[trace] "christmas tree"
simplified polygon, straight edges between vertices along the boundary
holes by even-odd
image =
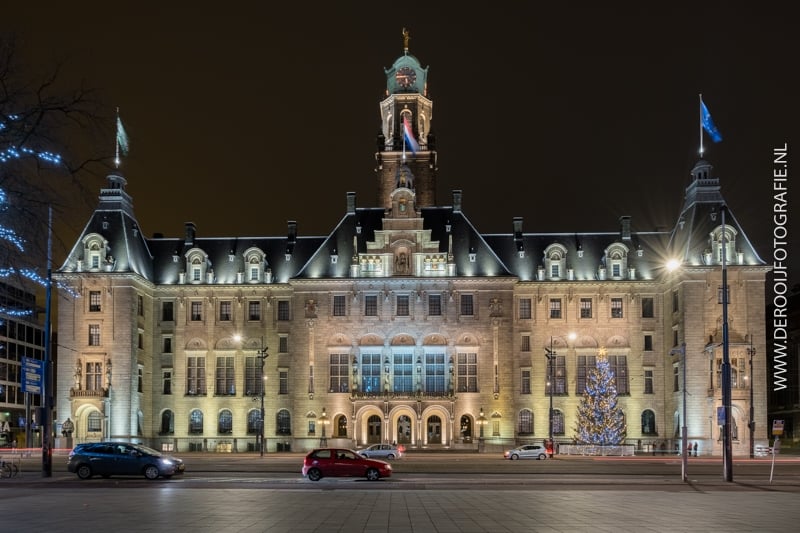
[[[578,410],[576,433],[576,440],[580,444],[604,445],[608,446],[621,444],[626,434],[626,427],[623,414],[617,403],[617,393],[614,375],[605,356],[605,350],[601,349],[598,355],[595,368],[591,369],[587,377],[587,383]]]

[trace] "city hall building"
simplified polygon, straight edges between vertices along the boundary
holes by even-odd
[[[326,236],[303,236],[296,221],[289,221],[285,234],[259,237],[204,237],[205,229],[188,222],[174,237],[146,236],[139,226],[122,172],[111,172],[93,214],[55,277],[59,285],[56,435],[67,418],[75,423],[74,442],[108,439],[133,440],[166,450],[251,451],[305,451],[324,444],[352,447],[395,441],[409,448],[496,451],[518,443],[541,442],[552,434],[558,443],[572,443],[578,406],[590,372],[600,356],[609,360],[627,427],[627,442],[643,452],[678,447],[681,426],[701,454],[722,454],[720,421],[723,332],[727,325],[731,366],[733,454],[748,454],[752,406],[756,441],[766,441],[765,278],[768,269],[725,204],[719,179],[704,159],[693,167],[683,206],[663,232],[635,232],[627,215],[609,222],[610,233],[587,227],[585,233],[538,233],[526,227],[523,217],[509,217],[507,234],[483,234],[470,221],[458,189],[442,202],[436,198],[437,152],[431,125],[434,103],[428,96],[428,71],[408,50],[407,38],[403,52],[386,72],[386,93],[378,108],[382,122],[375,159],[376,202],[370,207],[343,189],[341,218]],[[727,277],[727,321],[721,304],[723,270]],[[681,261],[677,270],[665,268],[671,257]]]

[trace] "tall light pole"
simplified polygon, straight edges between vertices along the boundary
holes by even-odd
[[[268,356],[268,348],[263,346],[263,340],[262,343],[262,348],[257,351],[257,356],[260,360],[260,422],[259,426],[260,438],[260,456],[263,457],[265,452],[264,437],[265,413],[265,406],[264,402],[265,396],[265,378],[264,371],[265,361]]]
[[[323,407],[322,414],[320,417],[319,421],[322,428],[322,432],[320,440],[320,447],[327,447],[326,425],[328,424],[328,418],[325,407]]]
[[[483,407],[481,407],[478,420],[479,430],[479,452],[483,452],[485,448],[484,431],[484,427],[487,421],[484,412]]]
[[[682,481],[687,482],[688,450],[688,445],[687,424],[686,420],[687,414],[687,392],[686,369],[686,345],[684,341],[679,348],[675,348],[670,351],[670,355],[681,355],[682,367],[682,396],[683,396],[681,437],[682,443],[682,464],[681,462]]]
[[[755,430],[754,409],[754,396],[753,357],[757,351],[753,348],[752,335],[750,335],[750,344],[747,350],[749,357],[749,385],[750,391],[749,420],[748,424],[749,434],[749,455],[751,459],[754,458],[754,434]]]
[[[548,361],[548,374],[549,396],[549,449],[548,453],[552,459],[553,433],[554,418],[553,405],[553,391],[554,387],[553,362],[556,356],[553,345],[553,337],[551,334],[550,339],[550,347],[545,349],[545,355]]]
[[[730,364],[728,329],[728,296],[726,250],[727,244],[725,215],[728,208],[723,204],[720,209],[722,229],[721,234],[722,306],[722,330],[723,358],[721,371],[722,387],[723,421],[723,481],[733,482],[732,453],[732,433],[731,429],[732,413],[731,369]]]

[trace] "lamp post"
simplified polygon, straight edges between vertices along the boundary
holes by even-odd
[[[262,341],[262,348],[257,351],[257,356],[260,360],[260,407],[259,440],[260,456],[263,457],[265,452],[264,437],[265,413],[265,406],[264,402],[265,394],[265,377],[264,373],[265,359],[269,356],[267,347],[264,347]]]
[[[755,355],[756,351],[752,343],[752,334],[750,337],[750,345],[747,350],[749,358],[749,378],[748,383],[750,390],[749,421],[748,425],[749,433],[749,455],[751,459],[754,458],[754,434],[755,430],[754,409],[754,393],[753,389],[754,385],[753,372],[753,356]]]
[[[727,244],[725,215],[728,208],[723,204],[720,209],[722,230],[721,235],[721,268],[722,286],[721,290],[722,298],[722,340],[723,356],[721,372],[722,386],[723,422],[723,481],[733,482],[732,453],[732,433],[731,428],[732,412],[731,370],[729,348],[728,323],[728,294],[726,252]]]
[[[553,337],[551,334],[550,339],[550,347],[545,349],[545,355],[548,361],[548,376],[549,398],[549,435],[548,453],[551,459],[553,455],[552,453],[554,424],[553,399],[554,380],[553,371],[553,362],[556,356],[553,345]]]
[[[322,427],[322,432],[320,440],[320,447],[327,447],[326,425],[327,425],[329,421],[327,416],[325,406],[322,410],[322,415],[320,416],[319,421]]]
[[[675,348],[670,351],[670,355],[681,355],[682,367],[682,378],[683,382],[682,387],[683,404],[682,409],[682,426],[681,430],[682,452],[681,470],[682,474],[682,481],[687,482],[687,476],[688,457],[687,426],[686,420],[687,412],[687,393],[686,370],[686,346],[684,341],[679,348]]]
[[[484,427],[487,421],[485,417],[483,408],[481,407],[479,416],[478,420],[479,430],[479,452],[483,452],[485,444],[484,437]]]
[[[112,404],[111,400],[112,378],[112,364],[111,359],[108,359],[106,363],[106,383],[107,389],[106,410],[107,438],[109,440],[111,440],[112,433],[111,426],[111,410]]]

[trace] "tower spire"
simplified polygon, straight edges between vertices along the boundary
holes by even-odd
[[[409,49],[409,42],[410,38],[408,30],[404,27],[402,31],[403,38],[404,42],[404,55],[408,55]]]

